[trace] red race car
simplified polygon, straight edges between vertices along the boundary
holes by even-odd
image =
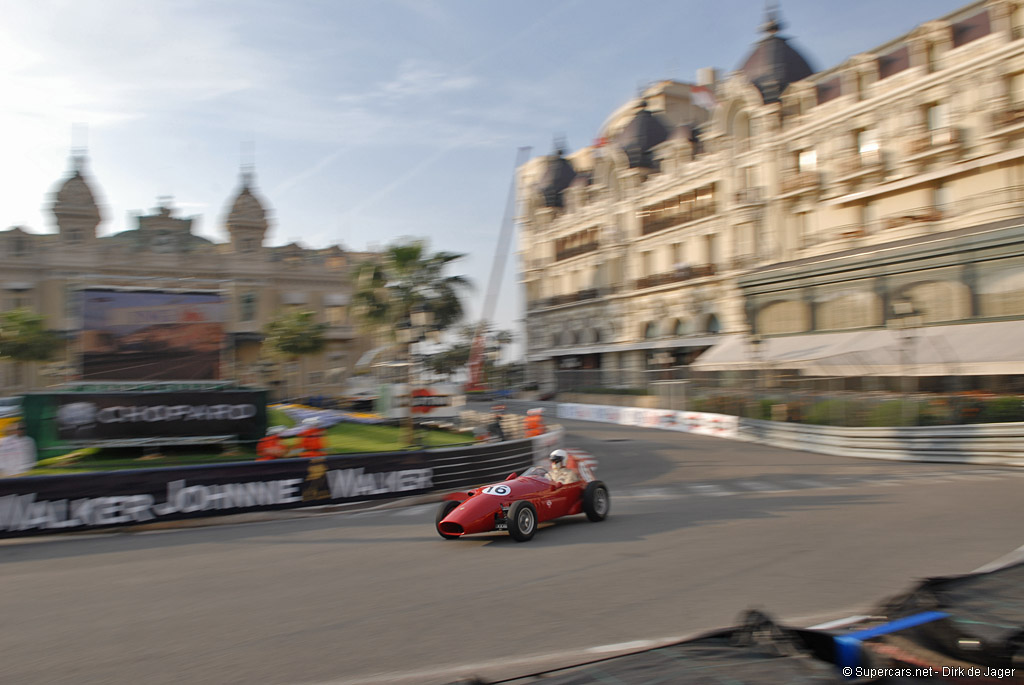
[[[443,539],[455,539],[469,534],[506,530],[513,539],[522,543],[533,538],[539,524],[562,517],[583,513],[593,522],[605,520],[610,508],[610,499],[607,487],[592,475],[597,461],[588,454],[572,451],[565,461],[565,467],[577,475],[577,482],[559,483],[551,478],[547,469],[534,466],[517,475],[513,473],[503,482],[485,486],[469,491],[448,494],[436,514],[436,529]]]

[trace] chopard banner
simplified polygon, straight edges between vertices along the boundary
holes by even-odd
[[[530,440],[522,440],[488,446],[354,456],[334,456],[203,466],[0,479],[0,538],[88,530],[230,514],[398,498],[500,480],[513,471],[529,466],[532,460]]]
[[[202,436],[207,435],[236,435],[243,439],[256,440],[262,436],[266,420],[264,396],[261,391],[223,391],[207,392],[184,392],[70,393],[53,395],[52,401],[56,403],[57,439],[66,442],[81,442],[133,438]]]

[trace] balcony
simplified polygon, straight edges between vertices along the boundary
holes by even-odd
[[[913,163],[924,163],[935,161],[940,158],[950,160],[959,155],[961,144],[961,133],[959,128],[953,127],[944,127],[930,130],[910,138],[907,147],[908,156],[905,161]]]
[[[816,191],[820,185],[820,175],[815,171],[804,171],[802,172],[790,172],[783,175],[780,186],[780,191],[782,195],[797,194]]]
[[[601,295],[601,291],[597,288],[590,288],[571,293],[538,300],[532,303],[532,307],[539,308],[552,307],[595,299]]]
[[[668,272],[646,276],[635,281],[635,289],[639,290],[704,277],[711,276],[716,273],[716,268],[714,264],[707,264],[691,267],[684,267]]]
[[[934,207],[929,207],[886,217],[883,221],[883,225],[884,229],[889,230],[916,223],[929,223],[939,221],[943,218],[942,212]]]
[[[594,242],[587,243],[564,249],[556,252],[555,261],[560,261],[568,259],[595,251],[599,248],[599,243]]]
[[[734,203],[738,208],[763,205],[765,201],[764,198],[764,191],[763,187],[748,187],[735,192]]]
[[[1003,129],[1012,128],[1017,129],[1024,128],[1024,105],[1017,105],[992,113],[992,126],[995,131]]]
[[[646,235],[710,216],[716,213],[714,204],[697,205],[687,210],[667,215],[644,217],[642,221],[641,235]]]
[[[881,175],[884,171],[883,156],[879,149],[854,152],[838,159],[836,167],[836,183],[855,183],[865,180],[874,175]]]
[[[751,268],[758,262],[758,256],[751,254],[745,254],[743,255],[738,255],[733,258],[731,262],[731,268],[734,270],[743,270]]]

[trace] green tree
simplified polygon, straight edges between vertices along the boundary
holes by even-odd
[[[322,351],[326,344],[325,335],[328,325],[315,321],[315,312],[301,309],[295,309],[282,312],[265,326],[265,343],[276,355],[299,361],[299,372],[300,380],[296,387],[299,394],[304,392],[304,370],[302,362],[306,356],[316,354]]]
[[[15,309],[3,313],[0,317],[0,359],[11,359],[19,365],[24,362],[42,362],[52,360],[62,345],[60,337],[54,332],[45,328],[45,318],[27,309]]]
[[[440,331],[447,329],[462,319],[464,313],[460,294],[471,287],[467,278],[457,275],[445,275],[445,271],[451,263],[465,255],[448,252],[429,254],[426,241],[409,239],[405,242],[389,245],[378,259],[362,264],[357,271],[357,288],[354,299],[360,317],[366,325],[379,329],[392,329],[398,324],[409,320],[413,309],[418,306],[427,310],[432,315],[432,327]]]

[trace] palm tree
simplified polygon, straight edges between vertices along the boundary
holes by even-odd
[[[30,309],[12,309],[0,315],[0,359],[12,359],[15,363],[49,361],[54,357],[61,345],[60,337],[52,331],[46,329],[44,316],[34,314]]]
[[[360,316],[365,323],[379,330],[385,328],[393,330],[399,324],[410,321],[412,311],[419,306],[431,313],[433,329],[440,331],[447,329],[462,319],[464,312],[459,293],[471,287],[469,280],[459,275],[447,276],[443,273],[450,264],[466,255],[444,251],[428,255],[426,241],[410,238],[405,242],[387,246],[380,259],[362,264],[357,271],[357,289],[354,299]]]
[[[406,408],[410,406],[413,379],[412,374],[412,342],[421,335],[424,322],[435,332],[443,331],[458,322],[464,315],[459,293],[471,286],[464,276],[449,276],[444,273],[448,265],[465,255],[448,252],[428,253],[426,241],[406,238],[405,242],[389,245],[377,260],[363,264],[357,271],[357,288],[354,298],[357,314],[365,324],[379,333],[385,331],[387,336],[405,346],[406,370],[405,376],[406,397],[402,400]],[[402,422],[403,441],[412,445],[414,433],[412,411],[408,410]],[[403,339],[398,332],[403,329],[414,334]]]
[[[328,327],[326,323],[315,322],[315,312],[309,310],[295,309],[282,312],[265,326],[265,343],[272,350],[279,355],[298,359],[300,363],[305,356],[320,353],[326,344],[325,333]],[[300,383],[297,389],[301,395],[304,386],[303,369],[300,368]]]

